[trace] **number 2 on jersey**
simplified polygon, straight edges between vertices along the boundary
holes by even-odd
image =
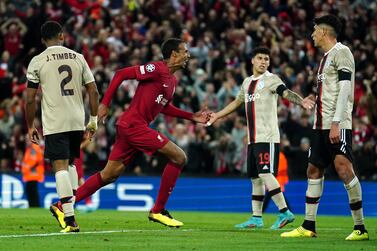
[[[70,66],[66,65],[61,65],[58,69],[59,73],[62,74],[63,72],[67,72],[68,73],[66,77],[63,79],[62,80],[60,84],[61,90],[62,97],[63,96],[69,96],[74,95],[74,90],[72,89],[64,89],[65,85],[67,85],[72,79],[72,70]]]

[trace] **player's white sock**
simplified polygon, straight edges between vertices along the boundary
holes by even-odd
[[[364,221],[362,203],[362,192],[360,183],[357,177],[355,176],[352,181],[348,184],[344,185],[347,191],[349,199],[349,202],[353,219],[354,221],[354,225],[364,225]]]
[[[253,216],[257,216],[261,217],[262,215],[263,202],[264,198],[265,192],[264,184],[261,178],[253,178],[251,179],[252,185],[252,210]]]
[[[78,176],[76,168],[77,167],[73,164],[72,164],[68,166],[68,170],[70,178],[70,180],[72,187],[74,198],[75,199],[76,192],[78,188]]]
[[[270,194],[272,199],[279,210],[284,210],[284,208],[286,212],[287,206],[287,205],[283,195],[281,191],[280,185],[274,175],[270,173],[262,173],[264,174],[259,174],[259,176],[263,181],[267,188]]]
[[[67,170],[61,170],[55,173],[56,183],[56,189],[60,199],[65,217],[72,216],[74,215],[73,200],[73,194],[72,187],[69,174]]]
[[[308,185],[306,193],[305,215],[305,220],[311,221],[315,221],[317,213],[318,207],[319,202],[323,191],[324,177],[320,178],[322,179],[308,179]]]

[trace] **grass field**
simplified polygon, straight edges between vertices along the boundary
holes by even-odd
[[[222,250],[297,250],[340,250],[344,251],[353,250],[377,250],[377,218],[367,218],[366,223],[372,240],[359,242],[347,242],[343,239],[352,231],[352,217],[335,217],[319,216],[317,224],[318,238],[302,239],[282,239],[279,235],[283,230],[275,231],[268,229],[275,219],[276,215],[264,215],[265,228],[258,230],[236,230],[233,225],[241,222],[248,218],[248,214],[229,213],[173,212],[174,217],[185,222],[185,226],[178,229],[172,229],[147,221],[147,213],[137,212],[124,212],[109,210],[101,210],[86,214],[76,214],[81,229],[81,233],[65,234],[58,234],[59,228],[55,220],[46,209],[0,209],[0,251],[17,250],[96,250]],[[301,224],[303,217],[298,215],[294,224],[287,225],[284,230],[288,230]]]

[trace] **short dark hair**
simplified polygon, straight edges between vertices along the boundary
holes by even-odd
[[[48,40],[52,39],[56,37],[61,33],[63,32],[62,27],[58,22],[52,21],[46,21],[41,27],[41,31],[40,29],[41,34],[41,38],[44,40]]]
[[[317,25],[324,24],[329,26],[332,27],[335,33],[335,37],[340,33],[342,24],[341,23],[339,19],[335,16],[331,14],[328,14],[314,19],[314,24]]]
[[[163,57],[163,59],[167,59],[171,57],[172,51],[174,51],[178,52],[179,50],[179,46],[182,42],[183,44],[183,40],[176,38],[169,38],[162,43],[161,48],[162,53]]]
[[[264,47],[257,47],[252,51],[251,58],[253,58],[258,54],[265,54],[269,56],[270,58],[270,50],[268,48]]]

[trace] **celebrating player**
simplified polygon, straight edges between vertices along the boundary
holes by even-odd
[[[340,31],[341,24],[337,17],[330,15],[325,15],[314,20],[315,25],[312,35],[315,45],[325,51],[320,63],[317,75],[317,90],[315,120],[312,133],[313,137],[309,159],[309,164],[307,169],[308,185],[306,193],[306,202],[305,219],[302,225],[296,229],[281,234],[282,237],[316,237],[316,228],[315,223],[319,201],[323,191],[324,175],[325,168],[333,164],[348,193],[349,202],[354,222],[354,230],[345,240],[368,240],[369,236],[364,224],[362,204],[362,192],[359,180],[355,174],[353,169],[352,142],[352,112],[354,100],[354,87],[355,67],[354,58],[349,48],[341,43],[337,41],[337,36]]]
[[[81,201],[102,187],[116,180],[123,172],[139,150],[151,155],[157,151],[166,156],[169,160],[163,172],[159,192],[155,203],[149,214],[150,220],[172,227],[181,227],[183,223],[173,218],[165,208],[165,206],[186,161],[187,157],[183,150],[158,131],[152,129],[148,126],[160,112],[167,115],[204,123],[208,121],[210,113],[204,110],[193,114],[179,109],[171,104],[177,81],[173,73],[186,66],[190,57],[186,44],[180,39],[172,38],[165,41],[161,47],[164,60],[125,68],[117,71],[112,80],[100,106],[98,116],[101,121],[107,116],[111,99],[119,86],[124,80],[137,79],[139,84],[129,107],[121,116],[116,124],[117,128],[116,139],[106,165],[104,169],[88,178],[84,184],[77,190],[76,200]],[[56,204],[51,206],[57,214],[61,214],[60,206]]]

